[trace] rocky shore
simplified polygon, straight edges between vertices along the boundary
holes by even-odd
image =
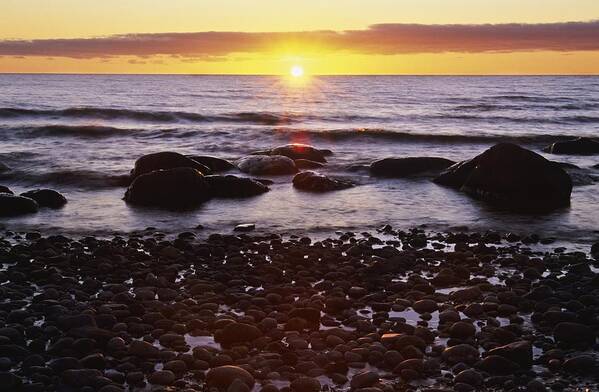
[[[340,233],[323,240],[273,234],[211,235],[202,241],[189,231],[171,240],[152,229],[108,240],[89,237],[77,239],[33,233],[4,232],[0,247],[0,391],[219,391],[234,392],[265,391],[317,392],[321,390],[349,390],[363,392],[417,391],[573,391],[598,390],[599,244],[589,248],[587,253],[552,247],[552,239],[491,232],[473,233],[464,229],[432,234],[416,229],[401,232],[387,226],[374,233]]]

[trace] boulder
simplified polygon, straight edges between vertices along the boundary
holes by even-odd
[[[184,167],[194,169],[203,174],[210,174],[210,169],[204,165],[179,153],[167,151],[145,155],[141,157],[135,162],[135,166],[131,173],[131,178],[133,179],[145,174],[158,170],[166,170]]]
[[[455,162],[444,158],[434,157],[407,157],[405,158],[387,158],[373,162],[370,166],[370,173],[374,176],[400,178],[414,175],[425,172],[438,172],[447,168],[455,164]]]
[[[237,379],[242,381],[251,389],[254,387],[255,381],[254,377],[246,370],[237,366],[226,365],[213,368],[208,371],[206,375],[206,384],[208,388],[215,388],[221,391],[226,391],[229,386]]]
[[[194,169],[186,167],[182,167],[168,170],[160,170],[141,175],[134,180],[128,188],[125,194],[125,201],[132,204],[161,207],[175,209],[181,209],[196,205],[207,200],[211,197],[210,188],[203,175],[198,171]]]
[[[4,193],[13,194],[13,193],[8,187],[1,185],[0,186],[0,193]]]
[[[476,364],[476,367],[487,372],[491,374],[509,374],[518,370],[519,366],[515,363],[504,357],[497,355],[489,355],[482,360]]]
[[[280,155],[288,157],[294,160],[299,159],[304,159],[317,162],[326,163],[327,161],[325,156],[333,153],[329,150],[321,150],[305,144],[289,144],[287,145],[279,146],[269,150],[258,152],[258,154],[273,155]]]
[[[588,138],[580,137],[574,139],[563,141],[556,142],[546,147],[543,151],[553,154],[584,155],[588,155],[599,154],[599,142]]]
[[[277,175],[294,174],[298,172],[298,170],[293,160],[285,156],[277,155],[272,156],[268,155],[253,155],[240,159],[237,163],[239,169],[243,172],[255,175]]]
[[[235,168],[236,166],[232,163],[224,159],[219,158],[211,156],[188,155],[187,157],[195,161],[208,168],[213,172],[221,172],[230,170]]]
[[[38,203],[34,200],[30,198],[21,196],[17,196],[10,193],[0,193],[0,216],[14,216],[37,212],[39,209]]]
[[[293,183],[294,187],[305,191],[316,192],[325,192],[345,189],[355,186],[350,181],[339,179],[330,178],[322,174],[310,171],[302,172],[294,176]]]
[[[571,345],[583,345],[587,346],[595,343],[596,337],[592,328],[583,324],[572,322],[560,322],[554,327],[553,334],[554,338],[557,342],[564,343]]]
[[[460,162],[450,167],[433,181],[439,184],[455,187],[472,196],[507,208],[526,212],[531,211],[545,211],[569,205],[572,186],[571,178],[563,169],[549,161],[540,155],[511,143],[502,143],[494,146],[469,161]]]
[[[234,322],[227,325],[221,330],[217,331],[215,335],[215,340],[224,344],[230,344],[248,342],[252,341],[262,336],[262,332],[256,326],[248,324]]]
[[[30,198],[34,200],[38,203],[40,207],[57,208],[61,208],[67,203],[67,199],[63,195],[58,192],[54,190],[48,189],[36,189],[21,194],[21,196]]]
[[[212,196],[226,198],[234,198],[255,196],[269,191],[269,188],[265,185],[255,180],[248,178],[239,177],[231,175],[222,176],[216,175],[204,176],[205,180],[209,186]]]
[[[300,376],[291,382],[290,387],[290,392],[319,392],[321,389],[321,385],[318,379],[310,377]]]

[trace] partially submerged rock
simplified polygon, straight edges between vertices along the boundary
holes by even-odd
[[[8,187],[1,185],[0,186],[0,193],[4,193],[13,194],[13,193]]]
[[[572,186],[571,178],[563,169],[536,153],[511,143],[502,143],[496,145],[470,160],[458,163],[450,167],[433,181],[439,184],[455,187],[472,196],[508,208],[523,211],[540,211],[549,210],[569,205]]]
[[[210,169],[204,165],[184,155],[174,152],[166,151],[145,155],[141,157],[135,162],[135,166],[131,173],[131,178],[134,179],[141,175],[149,173],[158,170],[166,170],[185,167],[194,169],[205,175],[210,173]]]
[[[167,170],[159,170],[144,174],[136,178],[128,188],[125,195],[125,199],[128,203],[141,205],[154,206],[175,209],[180,209],[193,206],[208,200],[211,196],[210,187],[202,174],[193,168],[183,167]]]
[[[555,154],[580,155],[590,155],[599,154],[599,142],[588,138],[581,137],[573,139],[564,141],[555,142],[543,150],[548,153]]]
[[[279,155],[269,156],[271,155],[251,155],[253,156],[248,156],[241,159],[237,162],[238,168],[243,172],[255,175],[277,175],[294,174],[298,172],[298,170],[293,160],[285,156]]]
[[[299,159],[304,159],[317,162],[326,163],[326,156],[333,153],[329,150],[321,150],[309,145],[303,144],[289,144],[287,145],[279,146],[269,150],[257,152],[261,155],[280,155],[288,157],[294,160]]]
[[[232,175],[221,176],[217,175],[211,175],[203,177],[210,187],[210,192],[213,197],[232,198],[248,197],[258,195],[269,191],[268,187],[262,183],[253,179],[234,176]]]
[[[13,195],[12,193],[0,193],[0,216],[14,216],[37,212],[39,210],[39,206],[37,202],[31,198],[20,196]]]
[[[230,170],[235,168],[236,166],[232,163],[224,159],[219,158],[211,156],[188,155],[188,159],[189,158],[209,168],[213,172],[221,172]]]
[[[346,180],[330,178],[322,174],[310,171],[298,173],[293,179],[293,184],[295,188],[312,192],[326,192],[345,189],[355,186],[354,184]]]
[[[295,159],[294,161],[297,168],[300,169],[315,169],[324,167],[324,164],[319,162],[313,161],[306,159]]]
[[[388,177],[393,177],[397,178],[406,177],[425,172],[438,172],[449,167],[456,162],[444,158],[436,157],[407,157],[405,158],[387,158],[373,162],[370,166],[370,172],[373,176]]]
[[[21,196],[27,197],[33,199],[38,203],[40,207],[57,208],[61,208],[67,203],[67,199],[63,195],[58,192],[54,190],[48,189],[37,189],[22,193]]]

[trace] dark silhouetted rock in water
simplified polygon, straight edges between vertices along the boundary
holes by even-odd
[[[304,159],[317,162],[326,163],[327,161],[325,156],[333,153],[329,150],[321,150],[309,145],[301,144],[288,144],[290,145],[279,146],[266,151],[257,152],[256,154],[263,155],[280,155],[288,157],[294,160],[299,159]]]
[[[319,173],[307,171],[297,174],[293,179],[293,184],[296,188],[307,191],[316,192],[326,192],[344,189],[352,187],[354,184],[347,180],[333,179]]]
[[[213,172],[221,172],[230,170],[235,168],[236,166],[232,163],[224,159],[219,158],[211,156],[206,156],[188,155],[188,159],[189,158],[209,168]],[[208,174],[207,172],[203,174]]]
[[[203,174],[210,174],[210,169],[204,165],[179,153],[173,152],[160,152],[142,156],[135,162],[135,166],[131,173],[131,177],[135,178],[141,175],[149,173],[156,170],[165,170],[183,167],[191,168],[196,170]]]
[[[508,359],[513,362],[519,365],[523,368],[529,368],[532,366],[533,360],[532,344],[527,341],[518,341],[506,345],[498,347],[493,349],[488,352],[489,355],[498,355]]]
[[[556,154],[579,155],[586,155],[599,154],[599,142],[594,140],[582,137],[580,137],[575,139],[557,142],[554,143],[544,149],[544,151],[549,153]]]
[[[470,160],[458,163],[450,167],[433,181],[439,184],[458,188],[474,197],[512,209],[524,211],[544,211],[569,205],[572,186],[572,181],[570,177],[563,169],[536,153],[511,143],[502,143],[496,145]]]
[[[174,209],[178,209],[190,207],[198,204],[207,200],[211,197],[210,188],[203,175],[197,170],[190,168],[174,168],[176,169],[154,171],[137,177],[128,188],[125,195],[125,199],[128,203]]]
[[[54,190],[48,189],[36,189],[21,194],[21,196],[27,197],[33,199],[38,203],[40,207],[59,208],[63,206],[67,203],[67,199],[63,195],[58,192]]]
[[[0,193],[4,193],[13,194],[13,193],[8,187],[1,185],[0,186]]]
[[[449,167],[456,162],[444,158],[434,157],[407,157],[405,158],[387,158],[373,162],[370,166],[370,171],[373,176],[390,177],[405,177],[424,172],[440,171]]]
[[[9,193],[0,193],[0,216],[13,216],[37,212],[39,207],[38,203],[33,199],[21,196],[17,196]]]
[[[255,196],[269,191],[268,187],[260,182],[249,178],[244,178],[231,175],[224,176],[212,175],[204,177],[210,188],[210,192],[214,197],[231,198]]]
[[[595,343],[596,335],[592,328],[583,324],[572,322],[562,322],[555,325],[553,332],[554,338],[557,342],[564,343],[571,345],[578,345],[589,346]]]
[[[313,161],[306,159],[298,159],[294,160],[295,164],[298,169],[315,169],[324,167],[324,164],[319,162]]]
[[[278,175],[293,174],[299,172],[293,160],[285,156],[277,155],[278,156],[262,155],[251,155],[253,156],[248,156],[241,159],[237,162],[238,168],[243,172],[255,175]]]

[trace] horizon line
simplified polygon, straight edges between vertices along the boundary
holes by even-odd
[[[572,77],[576,76],[580,77],[587,76],[591,77],[595,76],[599,76],[599,72],[595,73],[581,73],[577,74],[561,73],[534,74],[516,73],[512,74],[508,73],[500,73],[478,74],[459,73],[453,74],[448,73],[414,74],[405,74],[401,73],[391,74],[325,74],[308,74],[306,78],[315,77],[342,77],[349,76],[372,77],[399,76],[415,76],[422,77],[426,76],[437,77],[442,77],[446,76],[457,77],[461,76],[466,77],[503,77],[507,76],[512,77]],[[288,77],[288,74],[269,74],[255,73],[251,74],[239,73],[127,73],[97,72],[93,73],[81,72],[0,72],[0,75],[53,75],[76,76],[173,76],[241,76],[264,77]]]

